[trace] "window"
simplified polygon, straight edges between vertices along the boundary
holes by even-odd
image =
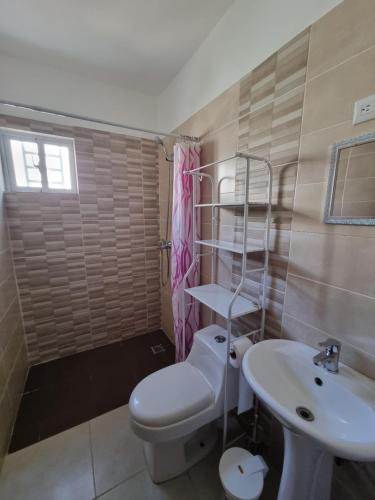
[[[5,176],[7,189],[11,191],[70,192],[77,192],[76,169],[73,139],[34,133],[0,129],[0,138],[1,154],[5,168]]]

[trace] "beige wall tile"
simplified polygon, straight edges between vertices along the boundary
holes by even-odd
[[[327,182],[320,182],[316,183],[297,185],[296,190],[293,214],[292,231],[304,231],[314,233],[322,233],[348,235],[366,237],[374,237],[374,228],[370,226],[362,226],[327,224],[323,222],[325,202],[326,202]]]
[[[373,28],[375,21],[375,13],[373,0],[344,0],[341,4],[312,25],[311,33],[308,72],[308,79],[309,79],[339,64],[362,51],[375,44],[375,32]]]
[[[299,232],[292,232],[289,266],[289,273],[297,275],[374,297],[375,299],[375,238],[364,238],[347,236]]]
[[[209,163],[220,160],[220,159],[229,157],[235,154],[237,150],[237,140],[238,122],[233,122],[212,133],[206,135],[203,139],[201,144],[202,148],[201,153],[201,165]],[[228,165],[223,164],[220,169],[229,169]]]
[[[375,47],[374,47],[350,60],[307,82],[304,109],[302,132],[306,133],[332,126],[352,119],[353,113],[353,107],[356,100],[367,96],[373,94],[375,86],[375,72],[368,70],[364,70],[364,68],[373,68],[375,64]]]
[[[342,140],[366,134],[374,131],[375,124],[371,121],[353,126],[350,121],[333,126],[327,129],[317,131],[307,134],[301,136],[301,144],[298,169],[297,184],[327,181],[330,162],[331,149],[333,144]]]
[[[0,469],[2,468],[5,456],[8,450],[14,419],[12,407],[12,403],[9,398],[8,392],[6,391],[2,394],[2,398],[0,400],[0,416],[1,414],[0,423]]]
[[[375,357],[375,337],[372,325],[375,321],[375,299],[345,290],[309,280],[289,274],[285,300],[285,312],[323,331],[332,336],[345,341]]]
[[[211,132],[212,132],[237,119],[237,110],[239,95],[239,82],[228,89],[212,101],[206,106],[196,113],[177,129],[180,134],[198,136],[202,138]]]
[[[316,183],[312,184],[306,184],[297,186],[296,189],[293,214],[292,230],[299,231],[322,232],[329,232],[330,227],[326,229],[327,226],[323,224],[323,212],[326,194],[327,183]]]
[[[314,327],[286,313],[283,315],[282,330],[282,338],[290,340],[299,341],[307,344],[321,351],[321,346],[317,345],[321,342],[325,341],[330,335],[330,334]],[[371,378],[375,378],[375,357],[364,351],[359,350],[355,348],[350,344],[343,342],[342,348],[340,356],[342,362],[361,373]]]
[[[14,424],[17,414],[18,408],[20,403],[24,388],[28,371],[28,365],[26,349],[25,343],[23,337],[20,341],[19,349],[16,355],[12,369],[9,375],[7,390],[7,393],[12,406],[12,425]],[[7,437],[10,439],[10,435]]]

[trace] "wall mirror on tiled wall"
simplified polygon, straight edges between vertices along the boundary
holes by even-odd
[[[325,211],[325,222],[335,224],[375,225],[375,132],[366,135],[349,139],[335,143],[332,147],[331,161]]]

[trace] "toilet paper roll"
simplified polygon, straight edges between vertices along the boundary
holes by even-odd
[[[246,411],[247,411],[253,407],[254,399],[254,393],[251,387],[245,378],[242,372],[242,367],[239,370],[239,389],[238,394],[237,413],[238,415]]]
[[[232,345],[232,349],[230,359],[230,363],[234,368],[238,369],[238,391],[237,414],[240,414],[252,408],[253,404],[254,394],[252,389],[246,380],[242,372],[241,366],[243,357],[245,353],[253,344],[247,337],[243,336],[235,340]]]
[[[243,336],[235,340],[232,344],[232,348],[230,356],[230,364],[235,368],[240,368],[242,361],[242,359],[245,353],[253,344],[247,337]]]

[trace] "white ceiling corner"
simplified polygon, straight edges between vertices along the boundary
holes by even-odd
[[[233,2],[233,0],[45,0],[2,0],[0,4],[0,50],[5,54],[48,66],[114,85],[156,96],[160,94],[192,55]]]

